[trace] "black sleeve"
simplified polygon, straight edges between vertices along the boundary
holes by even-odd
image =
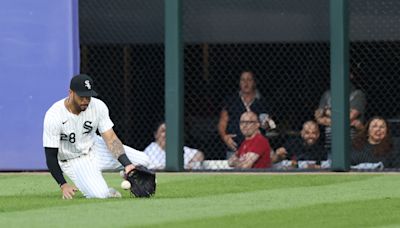
[[[300,145],[297,145],[296,140],[296,136],[287,136],[286,142],[285,142],[283,147],[286,149],[287,153],[287,159],[291,160],[293,159],[297,160],[296,154],[294,153],[296,149],[299,150],[301,149],[297,147]]]
[[[126,154],[123,154],[119,156],[117,160],[125,167],[128,165],[132,164],[130,160],[129,159]]]
[[[364,157],[362,156],[364,156],[362,151],[356,150],[357,149],[353,148],[352,149],[350,152],[350,165],[357,165],[361,163],[366,162],[366,160],[362,158]]]
[[[59,185],[60,186],[65,183],[66,183],[66,181],[62,173],[62,171],[59,165],[57,156],[58,154],[58,148],[53,148],[45,147],[46,161],[47,166],[51,174],[56,181]]]

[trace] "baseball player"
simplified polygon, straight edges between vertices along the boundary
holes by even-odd
[[[43,144],[45,150],[47,166],[53,177],[59,185],[64,199],[72,199],[75,193],[79,189],[86,198],[98,198],[119,197],[122,195],[114,189],[108,187],[102,175],[102,170],[109,170],[124,169],[126,173],[134,169],[136,165],[148,166],[149,162],[147,155],[130,147],[124,146],[113,130],[113,123],[110,118],[108,109],[104,102],[94,97],[98,94],[93,90],[93,81],[88,75],[80,74],[72,78],[70,84],[69,96],[53,104],[47,112],[44,119]],[[71,179],[75,186],[68,184],[62,174],[64,173]],[[96,134],[97,129],[102,137]]]

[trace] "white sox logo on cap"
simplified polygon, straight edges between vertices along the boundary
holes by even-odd
[[[85,87],[87,87],[90,91],[91,87],[90,82],[89,80],[85,80],[84,84],[85,82]]]
[[[77,75],[72,78],[70,84],[70,89],[75,92],[79,96],[91,97],[92,96],[97,96],[97,94],[93,89],[94,85],[93,83],[93,79],[87,75],[83,74],[79,74],[81,75]]]

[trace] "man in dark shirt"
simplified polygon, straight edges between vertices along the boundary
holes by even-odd
[[[322,160],[327,160],[327,153],[323,145],[320,141],[320,133],[319,128],[317,123],[313,121],[306,121],[303,125],[301,132],[301,136],[289,139],[285,144],[284,147],[281,147],[276,150],[276,153],[282,154],[286,153],[286,157],[292,161],[292,165],[296,164],[299,161],[315,161],[315,166],[308,165],[308,168],[319,168]]]

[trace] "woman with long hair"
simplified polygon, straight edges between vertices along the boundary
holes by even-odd
[[[363,163],[377,163],[382,162],[385,168],[391,168],[393,160],[393,145],[392,138],[390,134],[388,122],[384,118],[379,116],[375,116],[369,120],[363,129],[354,137],[352,142],[353,150],[351,156],[351,165],[357,165]]]

